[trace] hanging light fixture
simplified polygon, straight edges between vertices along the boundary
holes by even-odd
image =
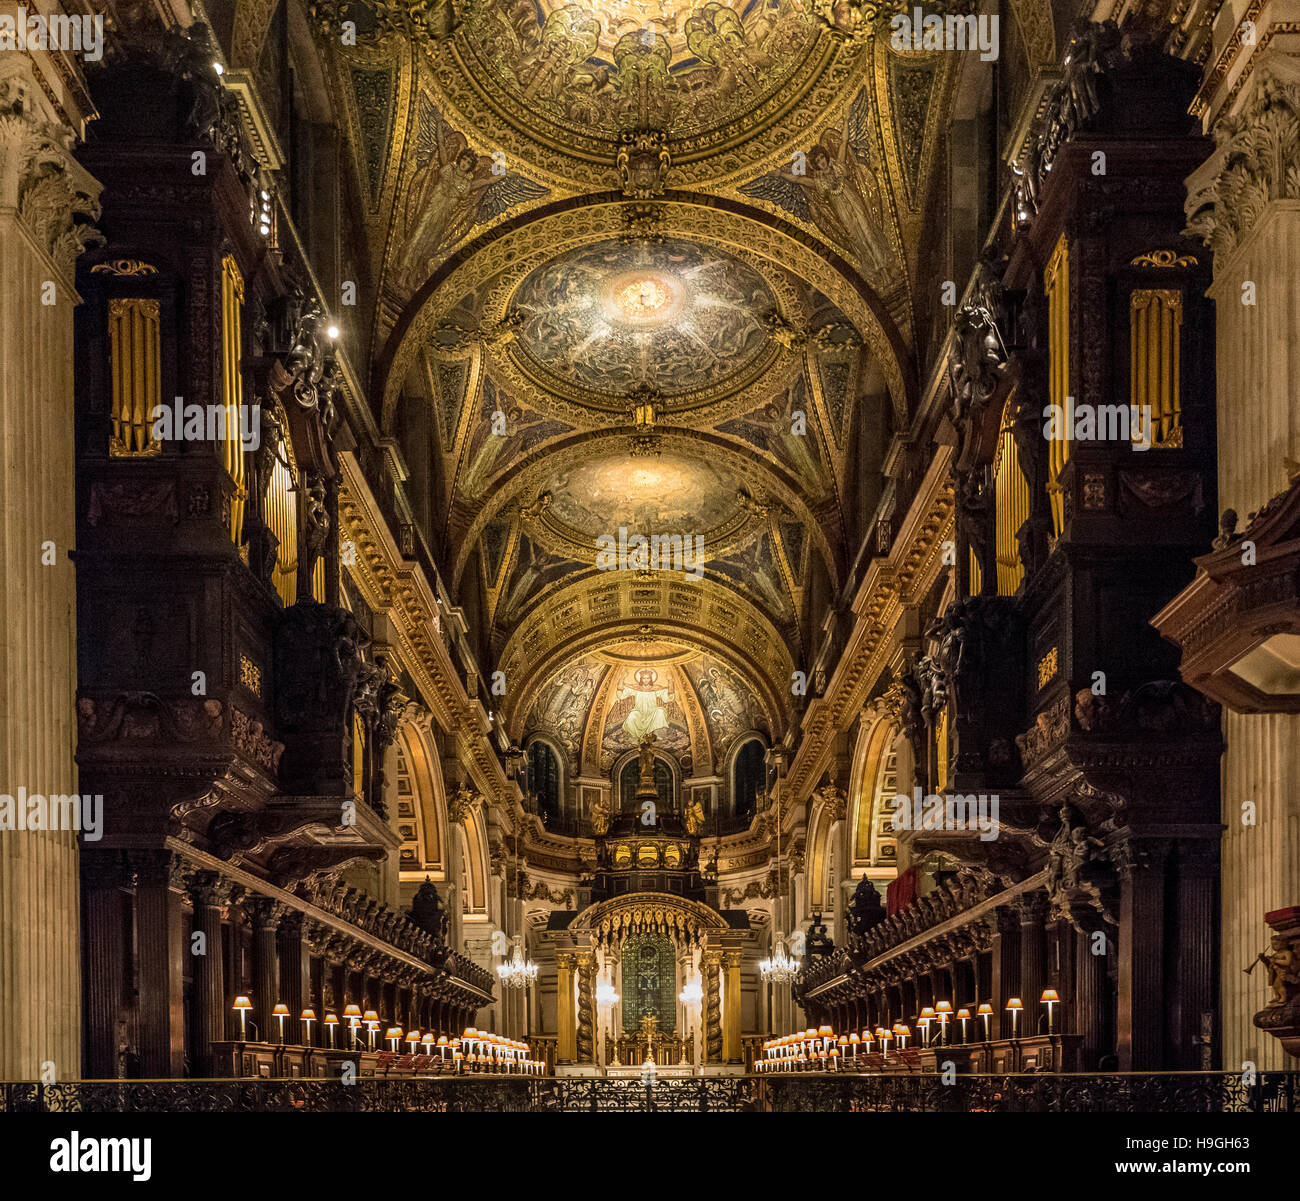
[[[597,1004],[601,1007],[608,1008],[618,1003],[620,997],[612,982],[604,977],[603,973],[597,984],[595,995]]]
[[[515,934],[509,958],[497,968],[498,974],[504,986],[515,989],[522,989],[536,981],[539,969],[537,965],[525,957],[520,935]]]
[[[784,935],[778,928],[775,933],[771,957],[760,962],[759,966],[760,976],[764,981],[779,984],[790,983],[800,972],[800,960],[790,954]],[[778,773],[774,792],[776,835],[776,878],[775,897],[778,902],[781,894],[781,879],[782,875],[780,842],[781,836],[781,779]]]
[[[496,968],[503,987],[515,989],[523,989],[537,980],[539,967],[525,956],[521,934],[517,934],[513,937],[511,950],[508,959]],[[523,901],[523,867],[519,859],[519,837],[517,829],[515,835],[516,896]]]

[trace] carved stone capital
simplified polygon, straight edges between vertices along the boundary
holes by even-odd
[[[1256,67],[1239,109],[1219,122],[1213,131],[1217,148],[1209,160],[1188,179],[1187,233],[1211,246],[1216,256],[1226,256],[1260,220],[1266,207],[1276,200],[1300,200],[1300,61],[1283,53],[1265,53]]]
[[[77,213],[95,220],[100,216],[100,185],[71,155],[72,132],[45,116],[40,90],[30,73],[30,66],[20,61],[0,76],[0,209],[16,210],[33,237],[67,278],[71,278],[75,259],[90,242],[103,240],[93,225],[75,220]]]

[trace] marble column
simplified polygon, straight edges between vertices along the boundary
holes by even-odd
[[[78,129],[69,129],[34,76],[31,61],[19,50],[0,54],[0,363],[0,606],[6,630],[0,641],[0,794],[72,795],[79,789],[75,762],[75,575],[69,555],[75,539],[73,355],[74,262],[92,227],[73,223],[75,213],[98,217],[98,186],[66,149]],[[0,1079],[76,1079],[82,1075],[80,934],[77,831],[41,831],[11,830],[0,835]],[[66,114],[78,114],[78,100],[52,71],[46,80]],[[111,830],[115,797],[104,809],[104,825]]]
[[[1230,69],[1215,76],[1204,90],[1203,122],[1218,144],[1212,157],[1187,180],[1190,226],[1213,251],[1218,425],[1218,508],[1232,508],[1244,519],[1289,485],[1289,463],[1300,460],[1300,338],[1300,138],[1300,57],[1294,53],[1294,8],[1283,0],[1266,0],[1250,9],[1255,35],[1249,45],[1234,39]],[[1262,1070],[1295,1067],[1278,1042],[1256,1030],[1251,1020],[1269,995],[1261,972],[1244,973],[1269,940],[1263,914],[1300,901],[1300,715],[1223,713],[1226,749],[1222,764],[1221,977],[1221,1068],[1238,1072],[1247,1061]]]
[[[573,951],[561,951],[556,953],[557,975],[557,1062],[561,1064],[571,1064],[577,1061],[576,1013],[575,994],[575,967],[578,959]]]
[[[723,1043],[723,1059],[728,1063],[739,1063],[743,1061],[742,1044],[741,966],[742,952],[738,950],[728,950],[724,952],[725,978],[722,1021]]]

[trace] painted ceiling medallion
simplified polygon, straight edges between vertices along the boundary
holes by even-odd
[[[717,131],[789,91],[792,81],[807,76],[820,30],[797,0],[732,0],[731,4],[666,0],[517,0],[511,4],[477,0],[467,6],[462,27],[465,47],[481,67],[481,79],[510,111],[527,113],[586,134],[614,138],[624,129],[667,128],[677,138]]]
[[[725,253],[680,239],[655,243],[628,243],[612,240],[572,250],[532,272],[516,291],[512,305],[519,315],[516,345],[533,366],[560,384],[620,399],[647,387],[662,397],[680,396],[717,386],[755,363],[771,345],[765,316],[778,306],[766,282],[752,267]]]

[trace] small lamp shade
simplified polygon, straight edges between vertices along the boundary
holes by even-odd
[[[1043,990],[1040,1000],[1042,1003],[1057,1002],[1060,1000],[1057,990],[1049,988]]]
[[[235,998],[232,1008],[237,1011],[251,1011],[253,1007],[250,998],[241,994]]]
[[[278,1003],[273,1007],[272,1016],[281,1017],[286,1017],[290,1015],[290,1011],[286,1003]]]
[[[980,1015],[991,1015],[993,1011],[991,1005],[987,1003],[983,1003],[978,1006],[977,1013]]]
[[[353,1018],[360,1019],[362,1012],[358,1004],[347,1004],[344,1010],[344,1017],[349,1019]]]
[[[367,1024],[378,1024],[380,1020],[377,1011],[373,1010],[366,1010],[363,1019]]]
[[[937,1014],[952,1013],[953,1009],[951,1002],[945,1000],[937,1002],[934,1008]]]
[[[313,1008],[308,1007],[303,1009],[300,1015],[300,1020],[316,1020],[317,1016]]]
[[[1006,1010],[1019,1010],[1023,1009],[1023,1003],[1019,998],[1013,997],[1008,1002],[1006,1006]]]
[[[956,1017],[960,1020],[969,1019],[970,1013],[968,1009],[962,1008],[957,1011]]]

